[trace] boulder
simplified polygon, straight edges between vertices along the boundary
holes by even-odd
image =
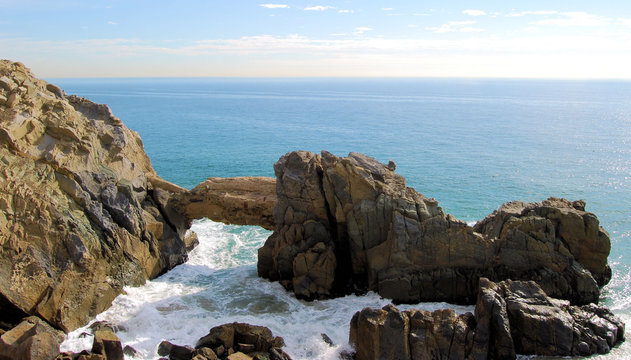
[[[280,337],[274,337],[272,333],[267,327],[252,325],[245,323],[235,323],[237,322],[214,327],[210,330],[209,334],[199,339],[195,347],[198,349],[203,347],[214,349],[222,346],[227,350],[232,349],[247,353],[256,352],[268,352],[272,348],[279,348],[284,346],[284,340]]]
[[[63,333],[53,328],[44,321],[36,317],[27,317],[18,325],[0,336],[0,359],[44,360],[50,360],[55,358],[59,353],[59,348],[65,337]]]
[[[539,204],[509,203],[473,227],[446,214],[434,199],[429,199],[406,185],[404,178],[394,172],[396,167],[392,161],[387,165],[362,154],[350,153],[348,157],[338,157],[324,151],[319,155],[302,151],[285,154],[275,165],[277,201],[274,211],[275,230],[258,253],[258,275],[278,282],[301,298],[309,299],[324,298],[371,290],[396,302],[443,301],[473,303],[477,300],[478,281],[483,276],[498,282],[505,279],[536,280],[551,295],[570,300],[577,305],[598,301],[600,287],[609,281],[611,272],[606,262],[610,247],[608,234],[601,228],[595,215],[584,211],[585,202],[551,198]]]
[[[95,354],[103,355],[106,360],[124,360],[124,353],[122,345],[119,339],[113,331],[107,329],[105,330],[99,330],[95,331],[94,336],[93,344],[91,352]]]
[[[57,328],[68,331],[84,325],[97,314],[105,310],[126,285],[140,285],[148,278],[154,278],[187,259],[186,251],[195,244],[195,236],[187,237],[188,221],[174,212],[168,201],[175,193],[184,190],[159,178],[152,167],[138,134],[125,127],[107,107],[76,96],[66,96],[60,88],[35,78],[23,64],[2,60],[0,64],[0,92],[8,101],[0,105],[0,259],[0,307],[9,304],[26,315],[37,315]],[[2,312],[0,322],[15,322],[8,313]]]
[[[475,312],[458,315],[451,308],[429,312],[415,309],[401,312],[392,305],[379,309],[366,308],[355,314],[350,323],[349,341],[355,350],[354,360],[374,359],[427,360],[432,359],[473,360],[496,359],[516,359],[516,354],[554,356],[585,356],[605,353],[624,340],[624,323],[606,308],[592,304],[580,306],[569,305],[568,301],[549,298],[535,281],[504,281],[497,284],[482,277]]]
[[[398,309],[391,305],[387,305],[382,310],[376,309],[366,308],[361,311],[356,313],[351,320],[350,334],[349,338],[351,344],[356,348],[356,359],[373,359],[378,360],[387,359],[394,360],[410,358],[409,333],[410,335],[410,320],[408,314],[400,312]]]
[[[270,230],[274,230],[273,210],[276,203],[276,178],[264,177],[236,177],[234,178],[209,178],[188,192],[179,193],[173,202],[179,212],[191,220],[202,218],[208,218],[212,220],[229,224],[248,225],[257,225]]]

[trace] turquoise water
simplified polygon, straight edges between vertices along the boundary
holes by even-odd
[[[68,93],[77,94],[108,105],[127,126],[139,132],[156,171],[167,180],[189,188],[211,176],[273,175],[272,165],[282,155],[291,150],[329,151],[340,156],[352,151],[363,152],[385,162],[391,159],[397,163],[397,172],[405,176],[409,184],[427,196],[436,198],[447,212],[468,222],[478,221],[505,202],[513,200],[540,201],[550,196],[587,200],[587,210],[595,213],[612,238],[612,250],[609,260],[615,276],[604,292],[602,300],[625,319],[631,319],[631,114],[631,82],[509,80],[343,79],[51,79]],[[227,244],[219,258],[239,258],[239,265],[214,259],[223,270],[249,268],[248,281],[254,281],[255,251],[234,252]],[[209,232],[208,241],[240,229],[201,222],[202,232]],[[255,249],[265,237],[265,232],[257,235],[237,235]],[[207,276],[206,288],[216,286],[212,276]],[[267,292],[264,297],[270,304],[279,301]],[[291,301],[284,298],[281,302],[296,312]],[[131,341],[141,336],[134,332]],[[340,314],[340,324],[347,320]],[[348,302],[362,303],[358,298]]]

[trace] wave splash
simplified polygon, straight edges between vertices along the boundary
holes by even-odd
[[[362,296],[352,295],[336,299],[308,302],[297,299],[279,284],[259,278],[256,271],[257,250],[271,233],[259,227],[226,225],[208,220],[196,220],[191,229],[198,234],[200,243],[189,255],[189,260],[166,274],[139,287],[126,287],[125,293],[116,298],[110,309],[98,315],[94,321],[107,321],[118,328],[117,334],[124,346],[129,345],[137,351],[136,359],[158,359],[157,346],[161,341],[166,340],[179,345],[194,345],[199,338],[207,334],[210,328],[229,322],[245,322],[269,327],[276,336],[283,336],[287,345],[285,349],[294,359],[338,359],[340,352],[350,350],[348,343],[349,323],[353,314],[365,307],[382,307],[390,302],[373,293]],[[60,350],[77,352],[91,348],[93,338],[89,333],[89,325],[69,333]],[[417,307],[430,310],[453,306],[457,312],[474,311],[471,306],[455,306],[443,303],[426,303],[419,305],[397,306],[402,310]],[[333,341],[335,345],[331,347],[323,341],[321,333],[326,333]]]

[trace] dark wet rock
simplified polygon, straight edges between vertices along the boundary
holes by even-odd
[[[137,353],[136,349],[131,346],[127,345],[123,348],[123,354],[127,357],[134,357],[138,354]]]
[[[599,287],[609,281],[610,270],[606,263],[610,247],[608,234],[601,228],[595,215],[584,211],[585,202],[551,198],[540,203],[527,204],[515,202],[506,204],[473,228],[445,213],[436,200],[427,198],[406,185],[403,177],[394,173],[394,164],[385,165],[363,154],[352,153],[347,157],[338,157],[323,151],[321,155],[300,151],[285,154],[274,166],[278,201],[274,211],[275,230],[259,251],[258,272],[260,276],[279,282],[299,297],[307,299],[325,298],[370,290],[398,302],[445,301],[472,303],[476,302],[479,278],[486,277],[496,281],[507,279],[522,280],[535,280],[552,296],[571,300],[575,305],[598,301]]]
[[[583,356],[605,353],[624,340],[624,323],[605,307],[592,304],[580,306],[569,305],[569,302],[548,297],[535,281],[506,281],[495,283],[483,278],[481,282],[475,314],[467,313],[458,315],[451,309],[433,311],[413,310],[401,312],[391,305],[378,309],[366,308],[354,315],[351,321],[349,341],[355,348],[354,359],[398,359],[402,360],[439,359],[515,359],[517,354],[555,356]]]
[[[328,345],[330,346],[334,346],[334,344],[332,340],[326,333],[322,333],[321,336],[322,340]]]
[[[290,356],[283,351],[284,342],[281,337],[274,337],[271,331],[265,327],[235,322],[214,327],[210,330],[209,334],[199,339],[195,347],[175,345],[167,341],[162,341],[158,347],[158,355],[163,356],[169,355],[169,359],[185,360],[248,359],[291,360]]]

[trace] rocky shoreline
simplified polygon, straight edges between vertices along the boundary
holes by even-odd
[[[364,154],[352,153],[347,157],[298,151],[286,154],[273,166],[277,177],[211,178],[189,191],[158,177],[137,133],[130,130],[105,106],[74,96],[68,96],[58,87],[35,78],[23,64],[0,60],[0,352],[0,359],[116,359],[133,356],[133,349],[124,349],[111,328],[96,329],[93,351],[76,354],[58,354],[65,333],[82,326],[108,307],[126,285],[139,285],[187,260],[187,254],[197,243],[196,235],[189,230],[192,220],[203,217],[231,224],[258,225],[274,231],[259,252],[258,275],[279,282],[299,298],[312,300],[373,291],[396,302],[447,301],[476,305],[476,314],[457,316],[450,310],[429,313],[414,311],[401,313],[393,307],[363,310],[352,319],[350,340],[357,348],[356,358],[424,359],[429,358],[514,358],[515,353],[554,355],[582,355],[605,352],[624,338],[624,324],[598,303],[601,288],[612,278],[608,262],[610,239],[595,215],[585,211],[585,202],[551,198],[539,203],[508,202],[473,227],[445,213],[437,202],[406,186],[394,163],[382,164]],[[211,329],[207,346],[162,345],[162,355],[174,359],[290,359],[267,328],[235,323]],[[538,333],[566,334],[547,344],[530,334],[532,318],[550,318],[535,325]],[[457,337],[459,346],[445,348],[444,339]],[[421,329],[434,343],[419,342]]]

